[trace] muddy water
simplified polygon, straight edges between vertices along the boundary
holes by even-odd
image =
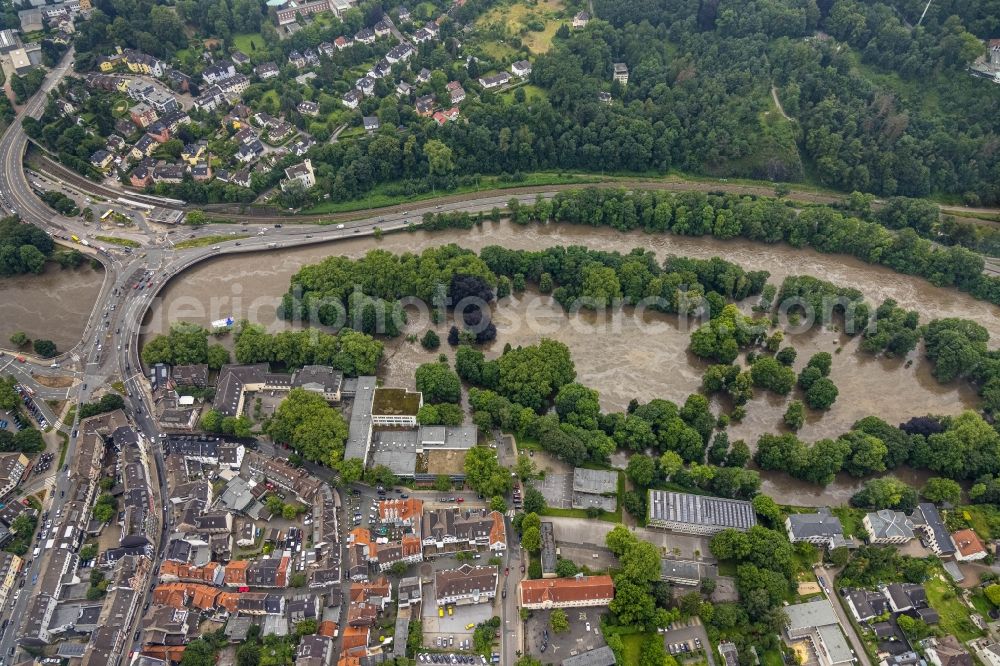
[[[78,342],[101,288],[104,275],[102,270],[93,270],[87,265],[72,270],[59,268],[55,263],[49,263],[42,275],[22,275],[0,279],[0,301],[3,305],[3,312],[0,318],[0,346],[9,346],[9,338],[15,331],[23,331],[31,338],[50,338],[60,350],[68,349]]]
[[[936,288],[926,282],[851,259],[787,247],[634,233],[624,234],[609,229],[567,226],[521,227],[502,222],[467,231],[423,232],[389,235],[381,240],[353,239],[339,243],[254,256],[260,259],[222,258],[198,266],[167,287],[149,320],[152,331],[162,330],[168,321],[186,320],[204,324],[229,314],[250,319],[278,331],[288,325],[275,319],[275,309],[292,276],[303,264],[313,263],[334,252],[356,258],[375,246],[399,253],[453,242],[476,251],[492,243],[520,249],[538,249],[554,245],[584,245],[594,249],[626,251],[638,246],[654,251],[661,258],[670,253],[703,258],[719,256],[751,270],[768,270],[776,285],[787,275],[805,273],[861,290],[874,304],[891,297],[903,307],[920,311],[922,323],[938,317],[958,316],[976,320],[1000,339],[1000,317],[996,308],[955,291]],[[585,313],[569,316],[545,296],[529,292],[498,304],[495,317],[499,335],[486,355],[497,356],[507,342],[514,346],[534,343],[545,336],[561,340],[571,348],[580,381],[599,390],[604,410],[622,410],[633,397],[643,401],[658,397],[680,402],[699,387],[705,364],[687,352],[689,330],[679,328],[676,318],[652,312]],[[925,413],[953,414],[976,404],[975,392],[961,385],[941,386],[931,377],[929,364],[916,352],[910,368],[901,360],[876,359],[857,351],[858,341],[829,330],[815,330],[786,338],[800,353],[794,368],[800,369],[811,354],[821,350],[835,354],[831,377],[840,389],[840,397],[829,412],[811,414],[800,434],[806,440],[837,436],[858,419],[873,413],[894,424]],[[730,426],[731,439],[745,438],[751,445],[760,433],[778,431],[788,399],[758,391],[743,422]],[[416,366],[437,356],[402,337],[387,342],[384,372],[388,383],[411,387]],[[781,484],[785,500],[847,497],[858,485],[855,480],[838,481],[824,491],[805,485],[794,491],[795,482],[782,475],[765,479],[765,487]],[[413,310],[406,331],[420,336],[431,324]],[[444,341],[448,324],[434,327]],[[445,344],[440,351],[452,355]]]

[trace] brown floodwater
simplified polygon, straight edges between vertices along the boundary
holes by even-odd
[[[610,229],[563,225],[521,227],[506,222],[485,224],[481,229],[391,234],[378,241],[362,238],[247,257],[223,257],[200,264],[167,285],[146,321],[147,333],[163,331],[169,322],[184,320],[202,324],[230,315],[247,318],[277,332],[290,325],[275,318],[275,310],[295,271],[334,253],[357,258],[375,246],[400,254],[452,242],[473,250],[494,244],[516,249],[537,249],[557,245],[578,245],[625,253],[638,246],[656,253],[659,258],[672,254],[703,258],[718,256],[751,270],[768,270],[775,285],[788,275],[807,274],[862,291],[875,305],[888,297],[920,313],[922,322],[950,316],[974,319],[1000,338],[999,309],[954,290],[936,288],[925,281],[839,255],[825,255],[809,250],[736,241],[616,232]],[[680,327],[677,318],[649,311],[638,313],[629,308],[613,313],[582,312],[570,316],[547,297],[530,291],[499,303],[496,308],[497,340],[485,350],[489,357],[498,356],[505,344],[528,345],[548,336],[569,345],[580,382],[599,390],[604,410],[623,410],[631,399],[665,398],[680,403],[699,387],[705,363],[688,353],[689,327]],[[903,359],[876,358],[858,351],[858,340],[818,326],[810,331],[785,337],[798,351],[796,371],[818,350],[834,354],[831,376],[841,394],[829,412],[810,413],[799,435],[807,441],[843,434],[858,419],[874,413],[893,425],[923,413],[954,414],[977,404],[975,392],[963,384],[939,385],[930,374],[930,365],[919,351],[911,354],[909,368]],[[745,439],[752,445],[760,433],[779,431],[788,399],[761,391],[747,406],[747,418],[730,426],[730,439]],[[415,367],[437,357],[403,336],[387,341],[382,373],[390,384],[412,387]],[[824,490],[795,482],[784,475],[765,475],[765,492],[781,486],[783,499],[842,500],[857,488],[858,481],[844,477]],[[419,336],[430,326],[426,316],[411,308],[406,332]],[[434,326],[444,342],[449,323]],[[454,355],[445,343],[439,352]],[[725,406],[717,398],[715,408]]]
[[[23,331],[31,338],[46,338],[52,340],[60,350],[69,349],[78,342],[100,291],[104,275],[103,271],[90,268],[89,263],[76,269],[61,269],[57,264],[49,262],[41,275],[20,275],[0,279],[0,301],[3,305],[3,315],[0,320],[0,345],[9,346],[9,338],[15,331]]]

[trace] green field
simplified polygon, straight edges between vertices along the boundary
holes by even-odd
[[[855,536],[860,537],[865,536],[865,532],[862,522],[865,512],[861,510],[848,507],[835,507],[832,512],[841,522],[845,536]]]
[[[940,627],[943,632],[954,635],[963,642],[982,636],[982,632],[976,628],[970,619],[971,610],[962,601],[949,583],[943,579],[944,573],[939,573],[925,584],[929,605],[940,613]]]
[[[261,33],[241,33],[233,36],[233,42],[237,49],[250,56],[255,50],[251,45],[252,42],[257,48],[264,46],[264,41]]]
[[[94,236],[98,240],[107,243],[132,248],[137,248],[141,246],[139,242],[129,239],[120,238],[109,236]]]
[[[514,100],[514,91],[518,89],[524,90],[527,102],[547,100],[547,94],[545,90],[537,86],[530,84],[515,86],[514,88],[503,93],[502,96],[505,102],[512,103]]]

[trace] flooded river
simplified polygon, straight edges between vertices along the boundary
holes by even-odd
[[[862,291],[875,305],[887,297],[921,313],[921,322],[949,315],[977,320],[1000,340],[1000,319],[997,308],[956,291],[933,287],[924,281],[849,258],[778,246],[637,233],[622,233],[607,229],[564,225],[518,227],[505,222],[477,229],[392,234],[379,241],[367,238],[244,257],[220,258],[197,266],[168,285],[146,322],[149,333],[159,332],[171,321],[185,320],[201,324],[229,315],[248,318],[276,331],[288,325],[275,317],[275,310],[295,271],[334,253],[357,258],[375,246],[400,254],[451,242],[476,251],[492,243],[518,249],[537,249],[555,245],[584,245],[594,249],[628,252],[635,247],[650,249],[662,258],[669,253],[704,258],[719,256],[750,270],[768,270],[775,285],[789,274],[809,274]],[[611,315],[590,313],[569,316],[546,297],[530,292],[502,301],[496,309],[497,339],[485,352],[496,357],[507,342],[514,346],[534,343],[544,336],[560,340],[570,347],[581,382],[598,390],[604,410],[623,410],[633,397],[643,401],[659,397],[679,402],[698,389],[705,364],[688,353],[689,331],[679,329],[675,318],[651,312],[637,314],[628,309]],[[796,370],[817,350],[834,353],[831,377],[840,390],[840,397],[828,413],[812,413],[799,434],[807,441],[843,434],[858,419],[873,413],[893,424],[927,413],[954,414],[977,403],[975,392],[962,385],[941,386],[931,377],[929,363],[917,352],[910,368],[901,360],[876,359],[857,351],[858,341],[830,331],[815,330],[786,338],[799,351]],[[743,438],[752,444],[760,433],[780,430],[787,399],[760,391],[747,408],[747,419],[730,427],[731,439]],[[387,341],[383,370],[387,383],[412,387],[415,367],[437,357],[403,336]],[[807,498],[844,500],[858,486],[854,479],[832,485],[824,491],[804,484],[794,494]],[[425,317],[413,312],[406,332],[420,335],[430,326]],[[790,492],[796,483],[783,475],[765,480],[765,491],[776,482]],[[448,325],[434,327],[444,341]],[[446,344],[440,351],[451,354]]]
[[[4,305],[3,314],[0,318],[0,340],[3,346],[9,346],[9,338],[15,331],[23,331],[31,338],[50,338],[60,350],[69,349],[78,342],[101,288],[104,275],[103,270],[90,269],[89,262],[76,269],[62,269],[50,261],[41,275],[22,275],[0,279],[0,302]]]

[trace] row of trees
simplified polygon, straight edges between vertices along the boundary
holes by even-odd
[[[972,411],[966,411],[954,417],[920,417],[895,427],[872,415],[855,423],[852,430],[836,439],[824,439],[808,445],[791,434],[778,435],[764,434],[758,440],[754,460],[763,469],[784,471],[800,479],[819,484],[829,484],[840,470],[859,477],[879,473],[904,465],[919,469],[928,469],[952,480],[988,479],[1000,472],[1000,434],[978,414]],[[870,504],[862,496],[861,503]],[[889,488],[879,488],[880,493]],[[891,488],[897,494],[898,488]]]
[[[709,235],[719,238],[739,238],[768,243],[786,242],[795,247],[811,247],[821,252],[849,254],[868,263],[883,265],[899,272],[924,277],[937,286],[954,287],[995,304],[1000,304],[1000,279],[983,275],[984,261],[978,254],[960,247],[942,247],[922,238],[911,227],[892,232],[881,224],[846,215],[828,206],[811,206],[798,214],[783,202],[770,198],[694,192],[674,193],[632,190],[594,189],[559,192],[545,207],[546,219],[595,226],[609,226],[621,230],[643,229],[650,232],[670,232],[682,235]],[[725,218],[725,224],[708,223],[690,224],[690,211],[699,211],[699,220]]]

